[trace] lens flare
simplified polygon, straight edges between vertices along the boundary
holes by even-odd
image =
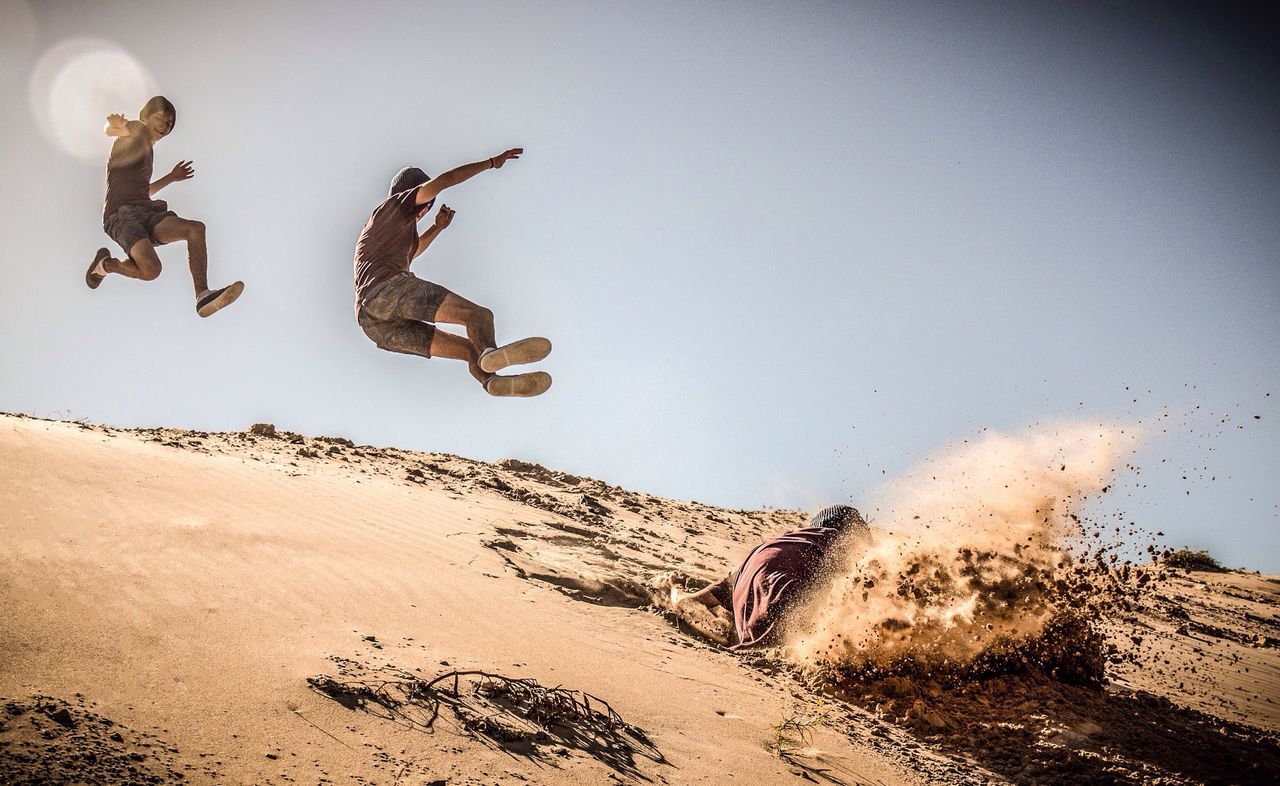
[[[107,41],[82,38],[62,42],[45,53],[35,68],[30,84],[31,109],[39,126],[51,143],[61,150],[84,162],[104,163],[111,140],[102,131],[107,114],[118,112],[132,118],[148,97],[156,93],[156,85],[146,69],[126,51]]]

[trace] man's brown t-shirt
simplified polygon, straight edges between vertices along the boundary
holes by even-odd
[[[361,307],[372,290],[390,278],[408,271],[418,242],[416,193],[417,187],[392,195],[373,212],[360,235],[355,251],[354,264],[355,288],[355,311],[358,318]]]
[[[145,134],[149,133],[144,124],[138,121],[129,121],[128,126],[134,135],[115,138],[107,164],[107,183],[103,216],[104,220],[122,206],[131,205],[150,205],[152,201],[149,193],[153,164],[153,148]]]

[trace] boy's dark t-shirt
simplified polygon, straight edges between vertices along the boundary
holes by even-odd
[[[355,310],[358,319],[361,307],[376,287],[394,276],[408,272],[418,240],[417,223],[416,187],[392,195],[376,208],[368,220],[359,238],[355,251],[354,266],[355,288]]]
[[[149,191],[153,165],[153,147],[144,135],[148,133],[143,123],[130,120],[129,127],[134,130],[134,135],[115,138],[107,164],[107,183],[103,215],[104,221],[122,206],[131,205],[149,206],[152,202]]]
[[[824,527],[809,527],[785,533],[769,540],[754,549],[734,573],[713,585],[709,590],[725,608],[732,611],[739,640],[737,648],[762,643],[775,629],[781,616],[798,595],[810,587],[818,575],[825,553],[842,532],[836,529]]]

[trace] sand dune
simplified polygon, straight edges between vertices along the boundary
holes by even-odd
[[[900,681],[868,686],[819,685],[769,652],[733,656],[706,638],[707,626],[661,609],[646,587],[653,574],[671,569],[704,579],[722,575],[751,543],[804,521],[800,511],[729,511],[664,499],[513,460],[498,464],[274,432],[217,434],[171,430],[136,431],[3,415],[0,426],[0,694],[0,779],[7,782],[370,783],[838,783],[853,784],[1119,781],[1270,782],[1277,772],[1280,723],[1276,616],[1280,587],[1275,578],[1241,574],[1193,574],[1168,583],[1143,611],[1113,623],[1112,637],[1140,637],[1135,664],[1105,692],[1018,674],[966,685]],[[460,677],[458,693],[421,685],[454,671],[496,674]],[[563,700],[588,694],[600,703],[572,711]]]
[[[358,450],[335,443],[170,432],[132,433],[8,417],[0,421],[1,548],[0,697],[34,706],[33,695],[91,702],[93,714],[156,737],[177,751],[161,762],[151,748],[131,747],[139,772],[182,773],[188,782],[273,783],[379,783],[606,782],[611,775],[675,783],[721,782],[729,771],[745,782],[790,782],[792,767],[763,749],[771,725],[811,701],[792,686],[747,673],[734,659],[688,639],[652,613],[577,603],[557,591],[519,579],[498,551],[481,545],[499,531],[566,517],[509,499],[483,485],[496,471],[456,458]],[[432,674],[453,668],[479,669],[584,691],[604,699],[651,740],[657,758],[639,755],[630,777],[583,752],[518,756],[446,722],[429,734],[345,708],[308,687],[307,677],[335,672],[334,657]],[[906,769],[837,733],[817,740],[824,761],[867,783],[919,782]],[[679,524],[652,522],[672,547]],[[33,709],[4,721],[15,728],[40,713]],[[548,495],[567,505],[583,491]],[[424,479],[407,473],[433,462]]]

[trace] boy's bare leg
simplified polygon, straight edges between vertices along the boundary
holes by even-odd
[[[187,245],[190,271],[195,291],[197,297],[208,291],[207,268],[207,249],[204,224],[199,221],[180,218],[172,215],[164,218],[156,224],[152,231],[155,238],[162,243],[185,241]]]
[[[484,372],[479,368],[478,361],[479,354],[470,340],[443,330],[436,329],[431,340],[430,349],[431,356],[462,360],[467,362],[470,373],[483,385],[493,375]]]
[[[153,280],[159,276],[161,271],[161,262],[154,249],[152,242],[145,238],[136,242],[128,251],[129,256],[122,259],[108,258],[102,262],[102,269],[108,273],[115,273],[136,279],[148,281]]]
[[[479,354],[496,346],[494,323],[494,317],[492,311],[469,301],[450,291],[444,298],[436,312],[433,321],[465,326],[468,336],[478,358]]]

